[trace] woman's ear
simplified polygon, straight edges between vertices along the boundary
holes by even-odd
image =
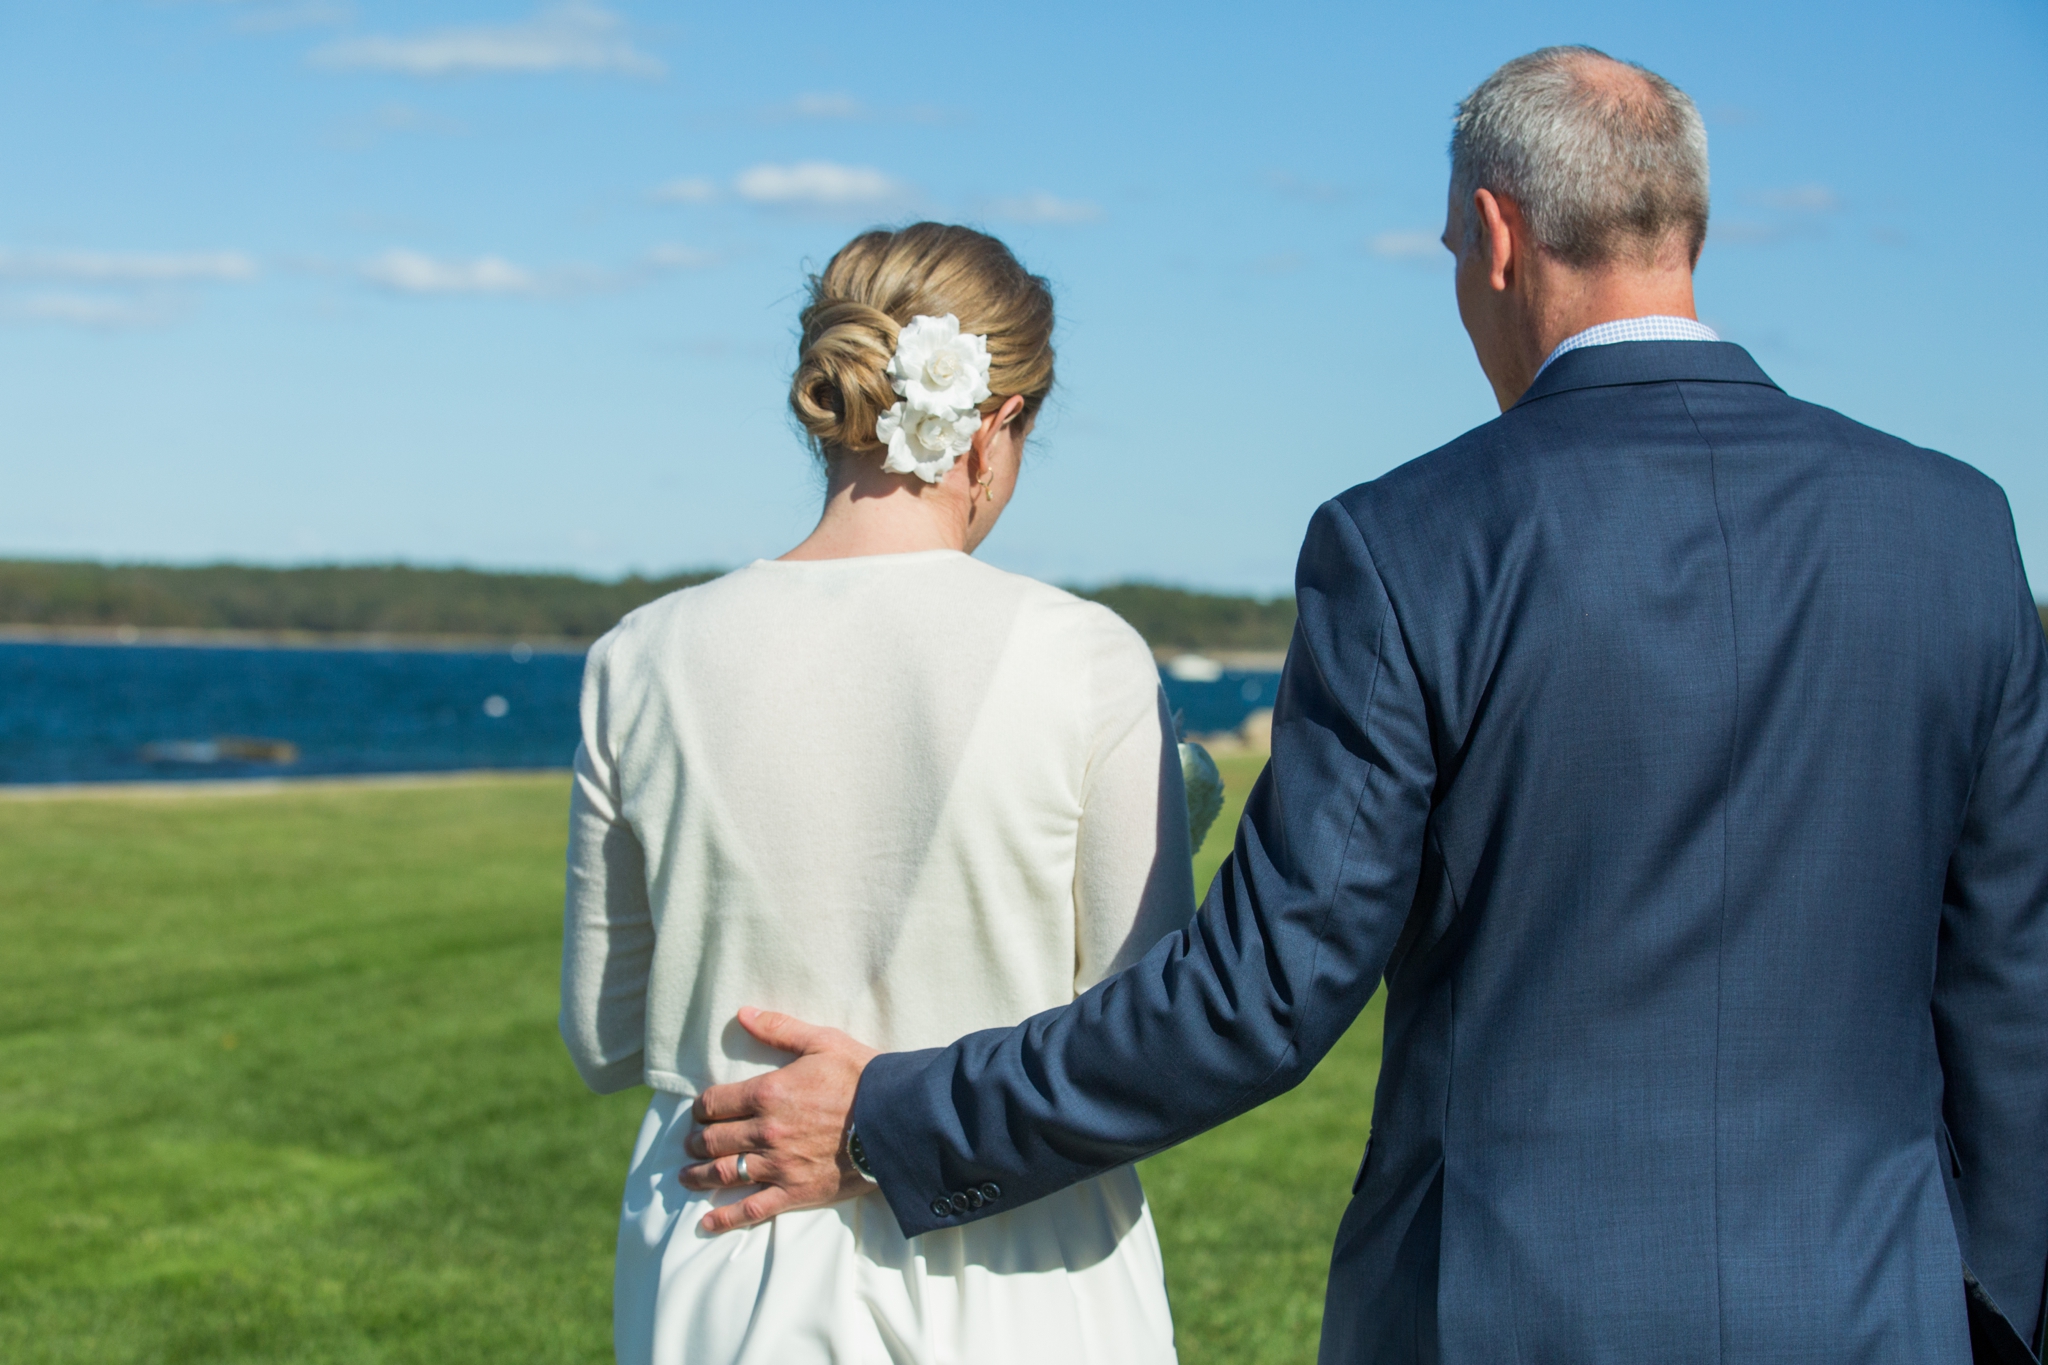
[[[980,426],[971,441],[971,452],[977,459],[983,456],[988,444],[998,433],[1019,420],[1025,405],[1023,397],[1019,395],[1010,395],[995,411],[982,416]]]

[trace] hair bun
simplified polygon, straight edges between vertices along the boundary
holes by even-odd
[[[886,313],[858,301],[819,299],[804,315],[803,348],[791,387],[789,403],[818,448],[853,452],[880,449],[875,424],[897,399],[886,372],[896,346],[900,325]]]
[[[978,406],[983,414],[996,411],[1008,396],[1024,399],[1023,418],[1033,417],[1054,383],[1053,300],[1045,280],[1028,273],[1001,241],[966,227],[920,222],[901,229],[868,231],[847,244],[810,283],[810,298],[802,314],[799,362],[790,387],[789,404],[820,457],[879,452],[876,423],[898,400],[887,373],[902,328],[917,316],[957,316],[962,331],[987,338],[991,395]]]

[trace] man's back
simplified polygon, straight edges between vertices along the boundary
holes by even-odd
[[[1641,1359],[1690,1341],[1698,1359],[1961,1359],[1967,1343],[1957,1238],[1944,1186],[1943,1041],[1932,1006],[1950,860],[2014,669],[2038,669],[2040,638],[1999,490],[1972,470],[1785,397],[1733,346],[1641,342],[1568,353],[1502,420],[1337,501],[1359,526],[1427,703],[1437,789],[1415,907],[1389,968],[1386,1054],[1373,1147],[1336,1253],[1329,1307],[1366,1341],[1436,1328],[1444,1359]],[[2037,1208],[2017,1264],[1975,1263],[2002,1304],[2031,1330],[2044,1266]],[[2027,1170],[1987,1171],[2039,1205],[2048,1188],[2039,1132],[2027,1134]],[[2024,897],[1986,932],[2040,931]],[[2020,1157],[1998,1133],[1991,1162]]]
[[[1388,980],[1386,1053],[1370,1146],[1339,1234],[1324,1325],[1325,1361],[1587,1362],[2032,1360],[2019,1334],[2038,1334],[2048,1241],[2048,654],[1999,490],[1964,467],[1793,401],[1697,321],[1692,276],[1708,227],[1707,131],[1690,99],[1658,74],[1584,47],[1554,47],[1507,61],[1458,104],[1445,228],[1460,318],[1505,416],[1438,452],[1323,505],[1311,523],[1297,568],[1299,620],[1275,707],[1272,762],[1249,797],[1232,852],[1191,925],[1069,1006],[931,1053],[865,1056],[858,1042],[784,1020],[748,1028],[803,1057],[767,1085],[717,1095],[707,1150],[745,1152],[767,1122],[822,1112],[797,1150],[818,1176],[785,1180],[745,1216],[843,1197],[850,1179],[829,1163],[843,1114],[907,1234],[976,1216],[959,1192],[983,1184],[1028,1201],[1238,1115],[1300,1081]],[[713,1164],[686,1178],[731,1183]]]
[[[943,1192],[987,1180],[1022,1201],[1183,1139],[1297,1084],[1349,1025],[1385,972],[1387,1044],[1370,1145],[1334,1255],[1322,1346],[1325,1362],[1959,1361],[1969,1358],[1965,1265],[2023,1334],[2037,1331],[2048,1242],[2048,716],[2042,692],[2045,649],[2000,493],[1972,470],[1784,397],[1737,347],[1659,341],[1568,352],[1502,420],[1323,507],[1308,531],[1298,575],[1299,624],[1276,707],[1273,760],[1249,798],[1235,848],[1193,924],[1068,1008],[931,1053],[889,1054],[869,1062],[852,1112],[884,1192],[907,1233],[945,1225]]]

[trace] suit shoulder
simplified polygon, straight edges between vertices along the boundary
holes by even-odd
[[[1995,501],[2002,510],[2006,503],[2003,489],[1994,479],[1963,460],[1911,442],[1855,420],[1831,408],[1787,396],[1782,400],[1817,431],[1868,457],[1886,461],[1911,476],[1916,475],[1953,491]]]
[[[1499,494],[1505,474],[1511,469],[1515,440],[1503,414],[1370,480],[1355,485],[1331,498],[1317,514],[1319,518],[1340,511],[1359,531],[1373,539],[1415,519],[1424,509],[1460,506],[1473,511]]]
[[[1525,457],[1534,447],[1556,447],[1561,415],[1571,411],[1570,394],[1560,394],[1532,407],[1517,407],[1376,478],[1350,488],[1333,499],[1363,525],[1374,524],[1381,513],[1418,500],[1435,500],[1465,492],[1482,496],[1528,471]],[[1758,386],[1743,386],[1756,403],[1755,416],[1795,440],[1823,442],[1856,457],[1877,462],[1895,476],[1920,481],[1927,487],[2007,514],[2004,490],[1991,478],[1965,462],[1856,421],[1832,409]]]
[[[1362,508],[1375,502],[1437,490],[1444,484],[1461,482],[1488,473],[1515,446],[1515,434],[1512,410],[1463,433],[1448,442],[1340,493],[1333,501],[1349,510]]]

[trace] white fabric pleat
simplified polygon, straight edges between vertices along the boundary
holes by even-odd
[[[1172,1365],[1176,1360],[1157,1237],[1135,1171],[1126,1167],[1004,1214],[905,1240],[884,1201],[875,1194],[829,1209],[786,1214],[761,1227],[709,1238],[696,1228],[705,1211],[740,1195],[684,1190],[675,1174],[688,1160],[681,1143],[691,1127],[688,1098],[659,1093],[647,1112],[635,1148],[622,1209],[615,1286],[615,1344],[620,1365],[1111,1365]]]

